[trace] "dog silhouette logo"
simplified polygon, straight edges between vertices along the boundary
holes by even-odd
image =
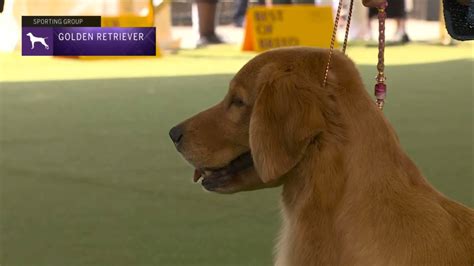
[[[35,36],[30,32],[25,35],[29,37],[31,44],[31,50],[35,49],[35,43],[38,42],[43,45],[45,49],[49,50],[49,47],[47,43],[46,44],[46,39],[49,37],[37,37]]]

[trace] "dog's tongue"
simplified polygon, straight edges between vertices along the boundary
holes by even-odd
[[[194,182],[197,182],[201,176],[202,174],[202,172],[200,170],[196,169],[195,168],[193,179]]]

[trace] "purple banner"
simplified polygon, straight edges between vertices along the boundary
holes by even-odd
[[[153,27],[133,27],[127,28],[106,27],[22,27],[22,55],[48,55],[71,56],[156,56],[156,29]]]

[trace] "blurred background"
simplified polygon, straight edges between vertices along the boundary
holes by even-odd
[[[272,265],[272,251],[279,225],[279,188],[226,196],[208,193],[192,182],[193,169],[182,160],[168,137],[169,129],[183,119],[217,102],[225,95],[230,78],[258,52],[241,50],[246,28],[245,16],[247,8],[286,4],[282,1],[220,1],[216,3],[200,1],[92,0],[7,0],[0,21],[0,264],[5,266],[154,265]],[[433,185],[445,195],[474,208],[473,157],[473,43],[453,41],[446,33],[438,0],[388,1],[398,8],[387,22],[386,74],[388,78],[388,97],[384,112],[396,129],[404,147]],[[155,57],[75,57],[21,57],[21,15],[101,15],[103,26],[156,26],[160,54]],[[356,63],[368,90],[372,95],[377,59],[377,21],[369,19],[369,10],[356,1],[347,53]],[[301,1],[292,3],[336,7],[337,1]]]

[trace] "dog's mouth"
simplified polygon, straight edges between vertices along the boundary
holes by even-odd
[[[200,168],[196,168],[194,172],[193,182],[198,182],[201,178],[205,179],[210,178],[217,178],[225,176],[231,176],[236,174],[253,166],[253,161],[250,150],[249,152],[244,153],[239,156],[228,163],[226,166],[218,168],[206,167]]]

